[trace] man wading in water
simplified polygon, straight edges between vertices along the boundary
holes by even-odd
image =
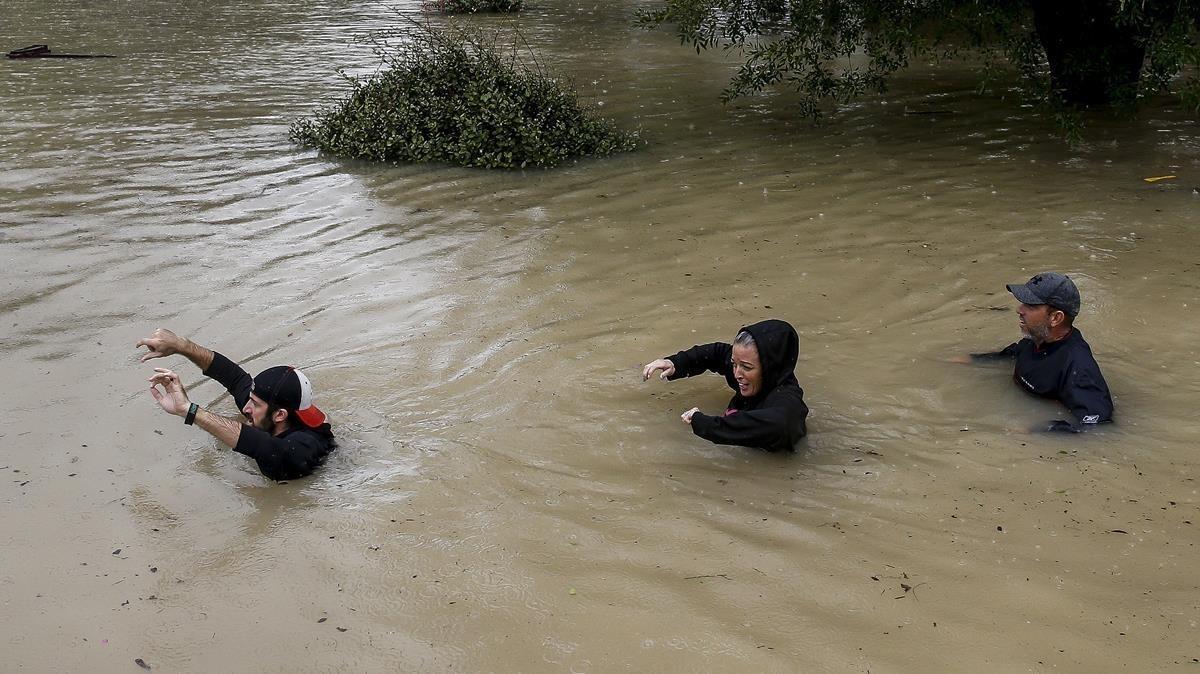
[[[219,382],[228,390],[249,422],[216,414],[190,402],[177,374],[165,368],[155,368],[155,374],[149,380],[151,394],[164,411],[184,418],[184,424],[195,424],[238,452],[253,458],[264,476],[277,481],[299,478],[312,473],[337,445],[325,415],[312,403],[311,384],[305,375],[291,366],[276,366],[263,371],[253,378],[236,364],[220,354],[160,328],[150,337],[139,340],[135,346],[146,346],[150,351],[141,358],[141,362],[176,354],[184,355],[207,376]]]
[[[1005,286],[1021,304],[1017,307],[1020,329],[1026,337],[998,352],[970,354],[969,361],[1015,360],[1014,379],[1023,389],[1038,396],[1059,400],[1069,409],[1073,417],[1072,421],[1054,420],[1045,425],[1045,431],[1081,432],[1087,426],[1112,421],[1113,405],[1108,387],[1088,344],[1073,323],[1080,310],[1081,302],[1077,287],[1067,276],[1052,272],[1036,274],[1026,284],[1009,284]]]
[[[798,357],[798,335],[789,323],[779,320],[766,320],[740,329],[732,345],[720,342],[696,346],[666,358],[658,359],[644,366],[643,382],[659,370],[661,380],[672,380],[711,371],[724,376],[729,386],[736,391],[723,414],[715,416],[706,415],[694,407],[681,415],[682,420],[690,425],[694,434],[716,443],[762,448],[771,451],[793,451],[796,442],[806,434],[805,422],[808,412],[794,370]]]

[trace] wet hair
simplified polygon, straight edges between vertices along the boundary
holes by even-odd
[[[267,403],[267,410],[264,418],[267,420],[273,419],[276,411],[282,409],[288,414],[284,422],[285,429],[290,429],[295,427],[293,420],[294,413],[290,410],[272,403]]]
[[[745,330],[741,330],[737,335],[734,340],[733,344],[743,346],[753,346],[757,351],[756,343],[752,334]]]

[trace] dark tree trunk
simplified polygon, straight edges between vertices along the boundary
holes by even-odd
[[[1118,0],[1032,0],[1036,30],[1047,55],[1051,76],[1051,85],[1066,103],[1080,105],[1102,105],[1135,93],[1146,55],[1145,40],[1136,22],[1120,16],[1121,9]]]

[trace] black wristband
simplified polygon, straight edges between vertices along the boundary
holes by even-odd
[[[187,413],[184,419],[185,425],[191,425],[194,423],[196,415],[201,406],[195,403],[191,403]]]

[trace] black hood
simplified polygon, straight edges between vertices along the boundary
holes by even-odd
[[[763,386],[758,396],[764,395],[781,385],[788,383],[798,385],[794,372],[798,357],[798,335],[790,324],[782,320],[770,319],[741,328],[754,337],[763,371]]]

